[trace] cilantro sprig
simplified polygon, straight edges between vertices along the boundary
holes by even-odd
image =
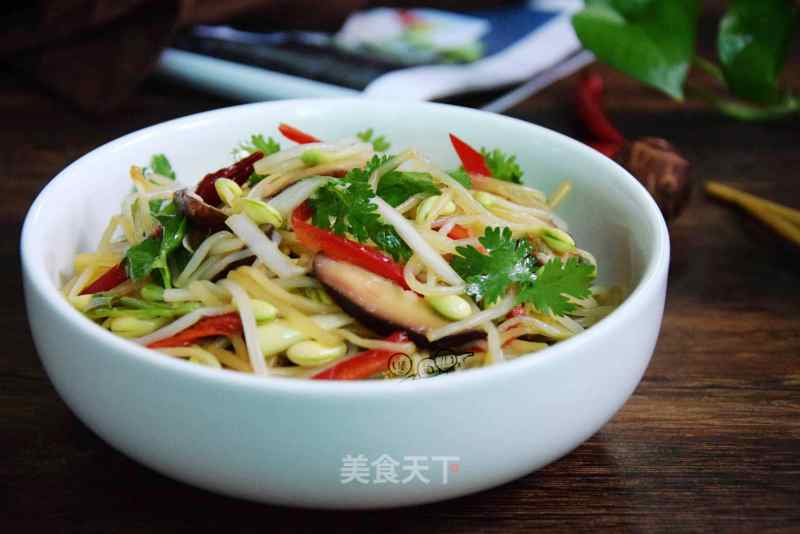
[[[232,151],[235,157],[240,154],[240,150],[251,154],[257,151],[261,152],[266,156],[279,152],[281,148],[280,144],[271,137],[265,138],[263,134],[252,134],[248,142],[242,142]],[[255,185],[266,177],[253,172],[248,178],[248,181],[251,186]]]
[[[482,146],[480,151],[488,168],[492,172],[492,177],[501,180],[519,184],[522,180],[523,172],[516,160],[516,155],[508,154],[497,148],[490,150]],[[462,184],[467,189],[472,188],[472,181],[470,175],[466,171],[462,165],[447,173]]]
[[[472,189],[472,181],[470,176],[463,167],[464,166],[459,166],[458,168],[448,172],[449,175],[456,180],[463,186],[468,189]]]
[[[392,144],[382,135],[374,137],[374,133],[372,128],[359,132],[355,135],[363,142],[370,142],[376,152],[384,152],[388,151]]]
[[[514,285],[518,290],[516,302],[530,304],[543,313],[562,315],[572,312],[576,307],[568,298],[588,298],[595,268],[573,257],[564,262],[555,258],[540,266],[535,258],[530,243],[524,239],[513,239],[510,228],[494,228],[488,227],[479,241],[483,247],[482,251],[473,246],[457,247],[457,254],[452,261],[452,266],[467,283],[466,292],[477,300],[491,304],[504,295]]]
[[[155,173],[168,178],[172,180],[176,180],[176,175],[167,157],[163,154],[155,154],[151,156],[149,167],[145,168],[150,170]]]
[[[430,174],[422,172],[409,172],[394,170],[382,177],[378,185],[377,194],[393,207],[400,205],[411,197],[417,194],[422,194],[427,196],[439,194],[440,190],[433,182]]]
[[[149,237],[137,244],[130,247],[126,253],[126,267],[129,277],[135,281],[142,280],[154,271],[158,271],[163,286],[167,288],[171,287],[172,274],[170,267],[170,256],[179,246],[187,232],[187,221],[185,216],[181,214],[174,202],[164,204],[160,201],[151,201],[150,206],[151,215],[161,224],[160,237]]]
[[[581,261],[575,257],[571,257],[565,263],[557,258],[550,260],[538,269],[535,283],[523,285],[517,298],[519,302],[531,303],[535,308],[545,313],[550,312],[556,315],[565,315],[575,310],[576,306],[564,296],[567,295],[579,299],[587,298],[591,293],[590,288],[594,275],[594,266]]]
[[[249,143],[245,142],[240,143],[239,148],[249,153],[252,153],[256,151],[261,151],[266,156],[279,152],[281,148],[280,144],[271,137],[265,139],[263,134],[253,134],[250,138]]]
[[[523,171],[516,161],[516,156],[510,154],[506,154],[501,150],[496,148],[491,151],[485,148],[481,148],[481,153],[487,166],[491,171],[494,178],[501,180],[520,184],[523,176]]]
[[[370,241],[389,254],[397,261],[407,261],[411,255],[411,251],[392,226],[382,222],[376,206],[371,200],[375,195],[368,183],[369,176],[382,165],[389,161],[390,156],[374,156],[363,169],[353,169],[340,179],[332,179],[310,199],[310,204],[314,211],[311,224],[341,235],[346,234],[363,243]]]
[[[457,247],[458,256],[453,257],[452,266],[467,283],[467,293],[480,301],[492,303],[505,294],[512,283],[526,283],[535,279],[535,261],[530,244],[525,240],[513,240],[510,228],[494,228],[488,227],[479,241],[485,250],[485,254],[473,246]]]

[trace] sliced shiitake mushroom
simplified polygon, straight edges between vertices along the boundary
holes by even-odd
[[[399,330],[406,331],[411,339],[419,346],[441,348],[458,346],[482,338],[485,334],[479,331],[468,331],[432,342],[427,339],[426,335],[429,331],[448,325],[448,321],[440,316],[416,293],[405,290],[394,282],[349,263],[333,260],[320,253],[314,260],[314,271],[317,278],[325,287],[333,300],[346,312],[367,328],[381,335],[385,336]]]
[[[204,202],[200,196],[185,189],[175,192],[174,199],[179,209],[187,218],[194,227],[214,232],[226,229],[225,223],[227,216],[224,212],[219,209]]]

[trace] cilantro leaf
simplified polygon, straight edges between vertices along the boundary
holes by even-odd
[[[427,196],[439,194],[440,192],[439,188],[434,185],[430,174],[422,172],[405,172],[395,170],[383,176],[380,181],[377,190],[377,194],[393,207],[400,205],[413,195],[420,194],[424,194]]]
[[[159,238],[150,237],[129,248],[126,254],[126,266],[129,277],[135,281],[141,280],[151,274],[154,270],[158,270],[164,287],[171,287],[171,272],[169,267],[168,256],[181,244],[186,232],[187,222],[185,216],[181,214],[174,202],[164,203],[160,201],[150,201],[151,214],[157,219],[161,226],[161,234]]]
[[[376,170],[392,159],[392,157],[388,155],[381,155],[383,156],[374,155],[366,164],[363,169],[359,168],[352,168],[343,179],[344,180],[351,183],[358,182],[367,183],[371,174]]]
[[[372,128],[368,128],[368,129],[356,133],[356,135],[361,141],[366,142],[370,142],[374,133]]]
[[[491,170],[493,178],[519,184],[524,173],[516,161],[516,156],[512,155],[507,155],[499,149],[495,149],[491,151],[482,147],[481,153],[487,166]]]
[[[456,250],[459,255],[453,257],[452,266],[467,283],[466,292],[477,300],[492,303],[506,293],[512,283],[528,283],[533,281],[536,262],[529,243],[524,239],[514,240],[510,228],[487,227],[483,236],[479,240],[485,250],[485,254],[473,246],[458,247]]]
[[[371,241],[398,261],[406,261],[411,255],[411,251],[398,235],[392,226],[382,222],[377,211],[377,206],[370,201],[375,196],[368,183],[370,174],[389,160],[390,156],[374,156],[363,169],[351,169],[344,178],[330,180],[326,185],[319,189],[309,201],[313,211],[312,224],[340,235],[348,234],[361,243]]]
[[[391,147],[391,143],[383,135],[373,138],[373,128],[368,129],[363,131],[356,134],[357,137],[364,142],[371,142],[375,151],[380,152],[385,152]]]
[[[555,258],[546,263],[538,272],[534,283],[525,285],[518,295],[517,301],[529,303],[536,307],[536,309],[544,313],[550,312],[556,315],[563,315],[575,310],[576,306],[567,299],[566,295],[579,299],[585,298],[590,295],[590,286],[594,277],[594,268],[589,264],[581,261],[575,257],[571,257],[563,264],[560,259]]]
[[[451,177],[458,181],[461,185],[468,189],[472,189],[472,181],[470,176],[462,166],[461,166],[456,169],[449,172],[448,173]]]
[[[332,231],[338,234],[345,234],[348,228],[347,221],[348,211],[347,206],[350,195],[347,184],[339,180],[335,181],[331,180],[329,183],[319,189],[313,197],[308,200],[313,210],[312,223],[317,227]]]
[[[467,283],[466,292],[477,300],[490,304],[506,294],[513,283],[518,287],[517,303],[530,303],[540,312],[563,315],[575,310],[575,305],[568,300],[568,296],[580,299],[588,297],[594,276],[594,267],[573,256],[564,263],[557,257],[538,268],[530,243],[525,239],[513,239],[510,228],[493,228],[489,227],[479,241],[486,251],[481,251],[472,246],[456,248],[458,255],[453,257],[452,266]]]
[[[270,137],[266,140],[262,134],[253,134],[250,138],[249,144],[245,142],[240,143],[238,148],[233,150],[234,157],[239,154],[239,150],[243,150],[249,153],[260,151],[266,156],[279,152],[281,148],[280,144]],[[266,177],[258,174],[254,172],[248,177],[248,181],[251,186],[254,186]]]
[[[266,140],[262,134],[253,134],[250,138],[249,144],[245,142],[240,143],[240,148],[245,151],[252,153],[258,151],[262,152],[266,156],[279,152],[281,148],[279,143],[275,141],[271,136]]]
[[[370,237],[375,244],[381,249],[389,253],[395,261],[406,262],[411,258],[412,254],[411,250],[392,226],[386,224],[382,224],[370,230]]]
[[[252,186],[254,186],[267,177],[266,175],[260,175],[254,172],[248,177],[248,183]]]
[[[155,154],[151,157],[149,169],[153,172],[171,179],[171,180],[175,180],[176,176],[167,157],[163,154]]]
[[[147,238],[141,242],[130,247],[126,253],[126,267],[127,273],[130,279],[136,281],[142,280],[152,272],[154,264],[158,257],[160,250],[160,240],[155,238]]]
[[[153,267],[159,269],[164,287],[171,288],[171,273],[168,261],[168,255],[179,246],[180,246],[186,233],[187,219],[180,211],[175,203],[171,202],[158,212],[152,214],[160,222],[162,227],[160,249],[158,258],[154,263]]]

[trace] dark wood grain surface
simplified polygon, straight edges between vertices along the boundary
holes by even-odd
[[[98,119],[81,115],[10,72],[0,72],[0,273],[0,329],[5,337],[0,358],[0,532],[29,532],[34,525],[52,532],[258,531],[305,530],[318,526],[336,530],[425,530],[508,532],[533,528],[689,531],[800,531],[800,252],[732,208],[708,200],[697,187],[705,179],[719,180],[800,208],[800,122],[760,125],[731,122],[696,104],[679,105],[603,68],[609,82],[608,108],[628,136],[658,135],[674,142],[692,163],[695,192],[687,212],[671,227],[673,251],[666,315],[655,355],[642,383],[624,408],[606,427],[567,457],[533,474],[499,488],[449,502],[404,510],[349,513],[333,513],[277,508],[220,497],[171,480],[142,467],[107,446],[73,416],[52,388],[39,362],[28,329],[22,295],[18,248],[20,224],[33,198],[60,169],[88,151],[123,134],[168,119],[232,104],[226,101],[154,80],[148,81],[121,110]],[[575,79],[571,77],[517,107],[510,114],[576,136],[570,102]],[[799,54],[795,53],[788,73],[796,88],[800,74]]]

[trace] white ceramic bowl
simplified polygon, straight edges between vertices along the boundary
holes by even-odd
[[[659,330],[665,295],[669,251],[667,230],[656,205],[639,183],[611,160],[563,135],[511,118],[445,105],[341,99],[286,101],[240,106],[199,114],[143,129],[96,149],[66,168],[41,192],[25,218],[21,247],[27,308],[36,346],[55,388],[79,418],[108,443],[138,461],[176,479],[228,495],[280,504],[330,508],[393,507],[454,497],[498,485],[524,475],[568,453],[602,427],[632,394],[649,362]],[[446,135],[453,131],[476,146],[500,147],[517,155],[529,183],[549,193],[565,177],[575,182],[573,192],[558,212],[568,221],[579,244],[597,255],[602,281],[626,284],[633,291],[617,311],[584,333],[531,356],[493,367],[416,381],[318,382],[258,377],[207,368],[159,354],[112,335],[71,308],[58,291],[76,253],[93,249],[105,224],[131,186],[127,174],[130,164],[147,162],[152,153],[165,152],[171,160],[180,179],[192,184],[207,172],[230,163],[230,149],[255,131],[275,136],[281,120],[332,140],[369,127],[389,138],[395,147],[416,146],[447,169],[458,165]],[[398,482],[377,483],[379,466],[370,464],[382,458],[399,473]],[[350,455],[358,467],[367,459],[366,477],[351,478],[343,458]],[[417,477],[405,483],[415,461],[427,483]]]

